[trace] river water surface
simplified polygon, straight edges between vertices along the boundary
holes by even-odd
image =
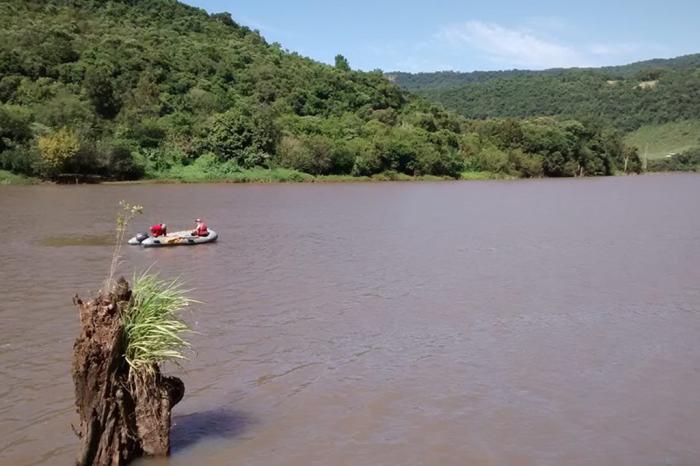
[[[149,267],[168,277],[181,276],[201,303],[185,315],[198,333],[192,337],[194,359],[168,371],[183,378],[188,391],[174,412],[173,457],[143,464],[346,465],[698,465],[700,456],[700,177],[690,174],[572,180],[368,184],[61,186],[0,187],[0,216],[4,224],[0,257],[0,464],[72,464],[78,443],[69,425],[75,420],[70,366],[72,345],[78,331],[78,315],[70,300],[74,293],[89,297],[107,275],[112,250],[109,241],[118,200],[144,204],[147,213],[134,221],[132,234],[162,220],[174,231],[201,215],[220,235],[219,243],[189,248],[155,249],[125,248],[123,269],[129,273]]]

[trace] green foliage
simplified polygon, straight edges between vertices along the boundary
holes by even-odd
[[[41,157],[42,163],[47,173],[52,174],[56,174],[62,171],[78,153],[80,149],[80,142],[78,137],[74,130],[64,127],[54,133],[44,136],[38,138],[37,144]]]
[[[602,118],[621,130],[630,131],[646,124],[658,124],[683,119],[697,118],[700,101],[700,54],[669,60],[653,60],[625,66],[593,69],[556,69],[541,71],[509,71],[462,73],[449,72],[416,74],[392,73],[388,75],[393,81],[469,118],[533,117],[547,115],[557,115],[569,118]]]
[[[271,119],[266,114],[248,109],[232,108],[232,109],[213,118],[208,130],[205,144],[207,149],[219,156],[223,160],[231,160],[243,167],[249,168],[258,165],[263,165],[269,154],[274,153],[277,145],[278,131]]]
[[[176,280],[168,281],[160,279],[158,275],[145,273],[133,278],[133,301],[123,313],[122,318],[124,325],[125,351],[125,359],[136,373],[151,373],[159,363],[184,359],[184,351],[191,347],[184,338],[184,334],[190,331],[189,326],[180,319],[179,313],[195,301],[186,296],[188,291],[182,289],[180,282]]]
[[[282,141],[279,154],[279,162],[283,167],[297,170],[316,175],[327,174],[331,172],[333,147],[330,139],[324,136],[318,135],[313,135],[299,139],[292,137],[285,137]]]
[[[9,171],[4,170],[0,169],[0,185],[16,185],[35,184],[38,180],[34,178],[30,178],[22,175],[18,175]]]
[[[459,179],[464,180],[492,180],[511,179],[514,177],[504,174],[500,173],[496,173],[484,171],[466,171],[461,173]]]
[[[589,175],[611,175],[617,170],[623,170],[626,162],[628,171],[637,171],[640,167],[640,161],[636,151],[624,145],[620,133],[592,124],[585,124],[577,121],[548,118],[538,118],[520,121],[509,119],[472,122],[470,127],[476,134],[470,135],[462,141],[462,149],[466,156],[466,169],[523,177],[551,176],[555,177]]]
[[[30,125],[32,120],[30,112],[21,107],[0,105],[0,153],[6,150],[26,144],[32,137],[32,131]]]
[[[104,173],[108,178],[116,180],[134,180],[142,177],[145,173],[145,167],[134,158],[132,146],[129,141],[121,140],[110,140],[100,144],[97,148],[100,159],[99,165],[104,166]]]
[[[508,174],[511,170],[508,164],[508,155],[503,151],[492,145],[485,147],[467,160],[467,168],[472,171],[480,171],[487,172]]]
[[[265,183],[269,182],[302,181],[312,181],[314,177],[306,173],[284,168],[266,168],[258,167],[247,169],[242,168],[230,161],[222,163],[213,153],[203,155],[186,165],[173,159],[164,169],[156,172],[147,170],[146,177],[189,182],[212,182],[216,181],[237,182],[258,182]],[[160,154],[167,157],[173,154]]]
[[[105,118],[113,118],[120,110],[121,103],[116,95],[111,74],[106,68],[102,67],[97,68],[91,67],[85,72],[84,86],[85,92],[93,106],[96,113]]]
[[[57,128],[75,125],[89,127],[93,121],[93,115],[89,104],[79,96],[72,93],[66,89],[62,89],[50,98],[40,105],[33,106],[33,112],[37,121],[46,126],[52,128]]]
[[[144,118],[130,122],[123,132],[123,136],[133,140],[139,147],[146,148],[151,148],[158,147],[167,136],[167,131],[163,124],[157,119],[150,117],[144,117]]]
[[[134,154],[135,163],[143,167],[144,171],[144,175],[148,178],[158,178],[162,176],[174,167],[178,166],[182,166],[187,159],[186,154],[177,148],[157,148],[153,149],[147,148],[141,148]],[[216,161],[216,157],[210,154],[212,158]]]
[[[661,172],[676,171],[700,172],[700,147],[696,147],[679,154],[675,154],[661,159],[650,160],[648,166],[648,171],[657,171]]]
[[[351,69],[348,60],[342,55],[338,54],[335,58],[335,66],[338,70],[345,71],[350,71]]]
[[[658,125],[646,125],[625,136],[625,143],[632,146],[636,147],[641,155],[649,159],[664,158],[669,155],[680,153],[700,145],[700,119],[694,120],[684,120]]]
[[[14,173],[21,174],[27,176],[32,176],[39,175],[40,168],[41,166],[40,157],[37,150],[22,148],[12,148],[0,153],[0,169],[8,170]]]
[[[570,176],[576,174],[609,174],[621,167],[621,159],[631,163],[623,145],[592,122],[521,120],[470,121],[402,90],[380,72],[353,71],[344,56],[338,54],[333,67],[282,50],[278,44],[268,44],[260,34],[236,23],[228,13],[211,14],[172,0],[122,1],[65,0],[30,1],[10,0],[0,3],[0,168],[32,175],[41,167],[45,176],[53,176],[62,171],[100,175],[109,179],[168,178],[187,180],[263,180],[312,179],[316,176],[397,178],[434,176],[459,178],[464,170],[485,170],[498,176]],[[533,72],[526,76],[537,81],[535,99],[545,101],[561,89],[575,87],[567,73],[547,73],[542,76]],[[466,105],[478,117],[500,115],[512,108],[526,116],[535,115],[526,106],[494,105],[471,95]],[[686,89],[673,72],[665,70],[655,91],[633,90],[640,95],[652,94],[675,82],[674,89]],[[513,78],[520,72],[484,73],[473,81],[485,84]],[[512,84],[492,84],[507,95]],[[574,101],[586,100],[586,92],[573,95]],[[595,76],[581,80],[599,82]]]

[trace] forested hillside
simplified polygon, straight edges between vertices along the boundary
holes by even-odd
[[[465,170],[480,170],[515,176],[561,176],[610,174],[624,166],[638,171],[638,160],[617,132],[596,123],[585,124],[568,119],[500,120],[474,123],[402,90],[378,72],[356,72],[340,54],[332,67],[284,50],[279,44],[268,44],[260,34],[236,23],[228,13],[213,14],[170,0],[29,0],[0,1],[0,169],[52,179],[64,173],[93,174],[113,179],[186,177],[196,173],[199,179],[222,179],[256,168],[294,170],[293,174],[370,176],[381,174],[432,175],[458,177]]]
[[[628,132],[646,124],[656,124],[685,119],[700,118],[700,53],[666,60],[662,59],[639,62],[630,65],[592,69],[555,69],[540,71],[518,71],[458,73],[448,72],[415,74],[391,73],[390,78],[396,83],[469,118],[522,117],[553,115],[587,119],[597,119]]]

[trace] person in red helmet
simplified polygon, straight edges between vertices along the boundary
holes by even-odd
[[[207,226],[201,219],[197,218],[195,222],[195,228],[193,232],[192,231],[192,236],[205,237],[209,235],[208,227]]]
[[[166,236],[167,234],[167,225],[165,224],[155,224],[150,227],[150,230],[151,236],[155,237]]]

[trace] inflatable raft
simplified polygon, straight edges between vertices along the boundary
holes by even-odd
[[[190,231],[182,231],[170,233],[164,236],[157,237],[153,237],[143,233],[136,235],[127,242],[131,245],[140,245],[144,247],[157,247],[180,246],[189,246],[213,242],[218,239],[218,234],[213,230],[209,229],[209,234],[206,236],[193,236]]]

